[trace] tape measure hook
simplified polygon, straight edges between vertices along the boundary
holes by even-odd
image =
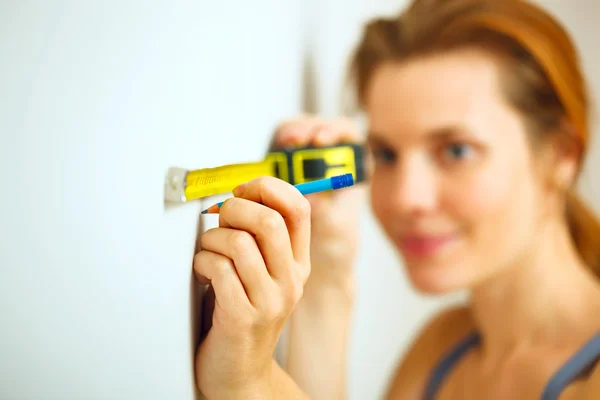
[[[183,168],[175,167],[170,167],[167,171],[165,178],[164,187],[164,198],[165,202],[172,202],[181,203],[186,201],[185,190],[186,184],[187,170]]]

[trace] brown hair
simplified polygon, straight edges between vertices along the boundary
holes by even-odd
[[[376,69],[384,63],[401,62],[413,57],[454,50],[467,47],[478,48],[500,57],[503,63],[503,89],[507,99],[522,115],[533,139],[542,139],[555,132],[578,146],[582,164],[589,141],[589,100],[585,80],[579,64],[578,54],[565,29],[550,15],[538,7],[523,0],[416,0],[397,17],[375,19],[368,23],[352,59],[350,72],[359,104],[364,106],[368,85]],[[573,240],[584,262],[600,277],[600,221],[571,189],[567,197],[567,217]]]

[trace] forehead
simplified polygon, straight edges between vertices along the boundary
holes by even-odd
[[[505,102],[500,89],[498,61],[485,53],[472,50],[466,50],[407,61],[401,64],[387,64],[380,67],[373,76],[366,95],[366,108],[372,130],[383,133],[404,130],[419,132],[459,125],[474,131],[500,123],[505,124],[507,118],[512,119],[517,118]]]

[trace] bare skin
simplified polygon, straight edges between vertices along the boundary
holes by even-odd
[[[391,241],[395,243],[413,284],[423,292],[440,293],[466,288],[471,291],[470,302],[464,307],[444,311],[424,327],[390,379],[387,399],[420,399],[430,373],[441,357],[462,339],[477,330],[483,337],[483,346],[474,348],[460,361],[442,387],[440,399],[538,399],[550,378],[572,355],[600,329],[600,294],[598,282],[581,262],[571,242],[563,215],[564,189],[573,183],[578,161],[570,152],[532,151],[519,115],[504,102],[499,87],[496,61],[476,52],[461,52],[452,57],[425,59],[402,65],[390,65],[382,69],[373,81],[369,105],[370,131],[367,140],[373,152],[374,173],[370,190],[372,209]],[[353,304],[352,285],[338,276],[338,281],[314,279],[291,318],[298,323],[291,328],[299,339],[290,343],[299,349],[317,347],[322,338],[345,338]],[[344,358],[343,346],[311,354],[310,360],[293,356],[287,370],[314,399],[343,398],[344,369],[331,360]],[[327,125],[333,141],[352,128],[313,117],[303,117],[285,124],[283,129],[294,130],[300,145],[311,141],[320,126]],[[562,393],[562,399],[584,399],[598,393],[600,367],[574,382]],[[432,251],[415,251],[406,244],[406,235],[449,235],[454,239]],[[340,262],[335,268],[353,276],[352,263]],[[324,320],[339,321],[321,329],[306,329]],[[313,263],[313,273],[331,265]],[[353,242],[343,235],[336,238],[342,245]]]
[[[465,336],[476,330],[483,336],[483,344],[468,353],[458,364],[443,384],[439,399],[538,399],[552,375],[586,342],[600,330],[600,292],[597,279],[590,274],[579,258],[571,242],[561,208],[563,204],[560,189],[570,185],[577,168],[577,160],[569,153],[532,154],[517,113],[502,101],[495,60],[474,52],[462,52],[450,56],[385,67],[374,78],[370,94],[371,133],[368,139],[374,150],[376,166],[371,191],[374,212],[401,253],[413,284],[422,291],[437,293],[467,287],[472,295],[466,308],[448,311],[436,317],[417,340],[391,382],[388,399],[418,399],[422,394],[425,382],[439,358]],[[584,398],[592,393],[599,371],[573,383],[563,394],[564,399]],[[414,236],[443,237],[443,243],[432,249],[414,248]]]
[[[372,210],[390,241],[396,246],[412,284],[424,293],[445,293],[466,288],[472,295],[465,307],[444,311],[429,321],[399,364],[387,390],[387,399],[420,400],[429,375],[441,356],[474,330],[482,334],[482,344],[465,355],[443,383],[439,399],[539,399],[551,375],[600,329],[600,291],[598,279],[590,274],[571,243],[563,211],[566,189],[573,185],[579,163],[576,154],[567,147],[548,142],[545,147],[532,149],[519,114],[506,103],[501,95],[497,61],[483,53],[465,51],[379,68],[368,92],[367,111],[370,126],[367,142],[374,158],[369,192]],[[288,185],[269,179],[251,182],[236,200],[223,208],[219,228],[203,235],[203,249],[196,258],[195,271],[200,281],[214,284],[217,306],[213,315],[213,326],[197,355],[197,378],[203,393],[227,394],[226,398],[282,398],[345,399],[347,344],[354,300],[354,264],[357,227],[356,214],[360,203],[360,189],[309,197],[310,206]],[[360,139],[348,121],[328,121],[305,115],[283,123],[275,140],[282,144],[321,144]],[[596,400],[600,391],[600,364],[572,384],[562,394],[561,400]],[[276,340],[286,321],[290,321],[289,356],[283,369],[271,359]]]

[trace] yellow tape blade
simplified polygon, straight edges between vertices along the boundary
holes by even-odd
[[[235,164],[226,165],[214,168],[206,168],[187,172],[185,180],[185,187],[182,194],[185,201],[188,201],[205,197],[224,193],[230,191],[239,185],[261,176],[275,176],[273,162],[267,161],[262,162]]]

